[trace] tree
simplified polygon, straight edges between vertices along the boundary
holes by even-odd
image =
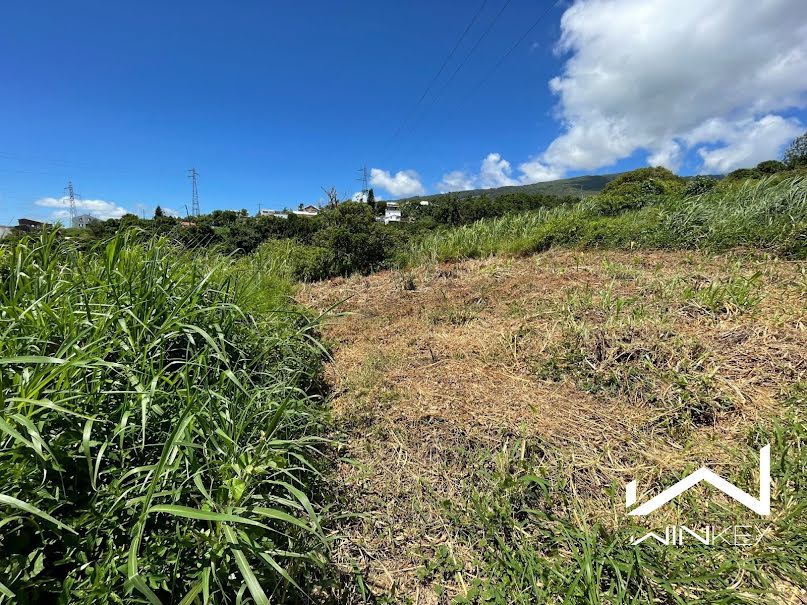
[[[790,168],[794,168],[807,165],[807,131],[805,133],[793,140],[783,155],[783,162]]]
[[[683,179],[664,167],[659,166],[655,167],[646,167],[633,170],[622,174],[609,182],[603,190],[605,193],[618,191],[622,185],[630,183],[639,183],[653,180],[671,183],[682,184]]]
[[[761,174],[756,168],[752,169],[744,168],[739,168],[727,174],[726,177],[727,180],[743,180],[755,178],[760,178]]]
[[[376,205],[376,203],[374,193],[374,189],[370,188],[367,195],[367,203],[373,211],[375,211]]]
[[[155,209],[154,216],[155,220],[157,218],[162,218],[164,215],[164,213],[161,207],[161,206],[158,205]]]
[[[756,167],[756,170],[763,174],[774,174],[786,170],[787,166],[783,163],[779,161],[775,160],[768,160],[759,163]]]
[[[327,194],[328,200],[327,208],[336,208],[339,203],[339,195],[336,188],[332,187],[326,190],[323,186],[323,191]]]

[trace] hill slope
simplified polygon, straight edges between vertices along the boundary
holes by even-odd
[[[485,195],[491,197],[497,197],[503,195],[517,193],[538,193],[558,196],[585,197],[601,192],[609,182],[626,173],[616,173],[597,175],[587,175],[523,185],[506,186],[494,188],[469,190],[403,198],[395,201],[401,202],[413,200],[432,200],[448,194],[463,198]],[[712,178],[723,178],[722,175],[706,175]],[[684,176],[683,179],[691,179],[695,176]]]
[[[487,189],[477,189],[455,192],[450,192],[454,195],[461,197],[472,197],[482,195],[493,197],[515,193],[540,193],[561,196],[572,196],[576,197],[592,195],[601,191],[607,183],[624,173],[614,173],[599,175],[588,175],[524,185],[507,186]],[[434,199],[447,194],[433,194],[435,195],[418,196],[402,199],[397,201]]]

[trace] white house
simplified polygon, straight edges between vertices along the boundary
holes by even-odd
[[[385,213],[383,219],[384,224],[388,224],[392,222],[400,222],[402,217],[400,208],[397,202],[388,202],[386,206]]]
[[[288,218],[288,212],[284,211],[280,211],[268,209],[260,209],[259,214],[262,217],[267,216],[271,216],[284,219]]]
[[[302,216],[315,216],[319,214],[319,210],[316,206],[308,205],[303,208],[299,210],[293,211],[291,213]]]

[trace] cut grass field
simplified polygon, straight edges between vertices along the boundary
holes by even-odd
[[[300,302],[323,311],[336,303],[342,312],[323,332],[335,352],[327,373],[334,390],[335,437],[344,443],[344,458],[330,479],[339,485],[342,509],[357,513],[343,521],[335,562],[356,575],[360,589],[386,603],[797,603],[807,599],[807,442],[805,374],[807,370],[807,271],[804,264],[745,252],[712,256],[697,252],[605,252],[554,250],[529,258],[494,258],[435,265],[307,285],[298,295]],[[647,519],[629,521],[624,507],[624,485],[637,478],[641,501],[705,463],[753,495],[758,490],[757,451],[766,442],[773,448],[773,514],[762,520],[709,488],[696,488]],[[696,527],[742,525],[771,527],[765,540],[753,547],[687,545],[671,549],[648,543],[631,547],[629,539],[676,521]]]

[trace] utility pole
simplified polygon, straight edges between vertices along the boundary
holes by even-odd
[[[70,227],[74,226],[76,216],[76,212],[75,195],[73,186],[72,181],[69,181],[66,189],[69,203],[69,209],[71,222],[70,223]]]
[[[188,176],[192,181],[192,194],[191,207],[192,215],[196,217],[201,214],[199,204],[198,196],[197,181],[198,173],[194,167],[188,171]]]
[[[357,180],[362,183],[362,189],[363,201],[366,202],[369,190],[369,184],[368,171],[366,165],[358,170],[360,176]]]

